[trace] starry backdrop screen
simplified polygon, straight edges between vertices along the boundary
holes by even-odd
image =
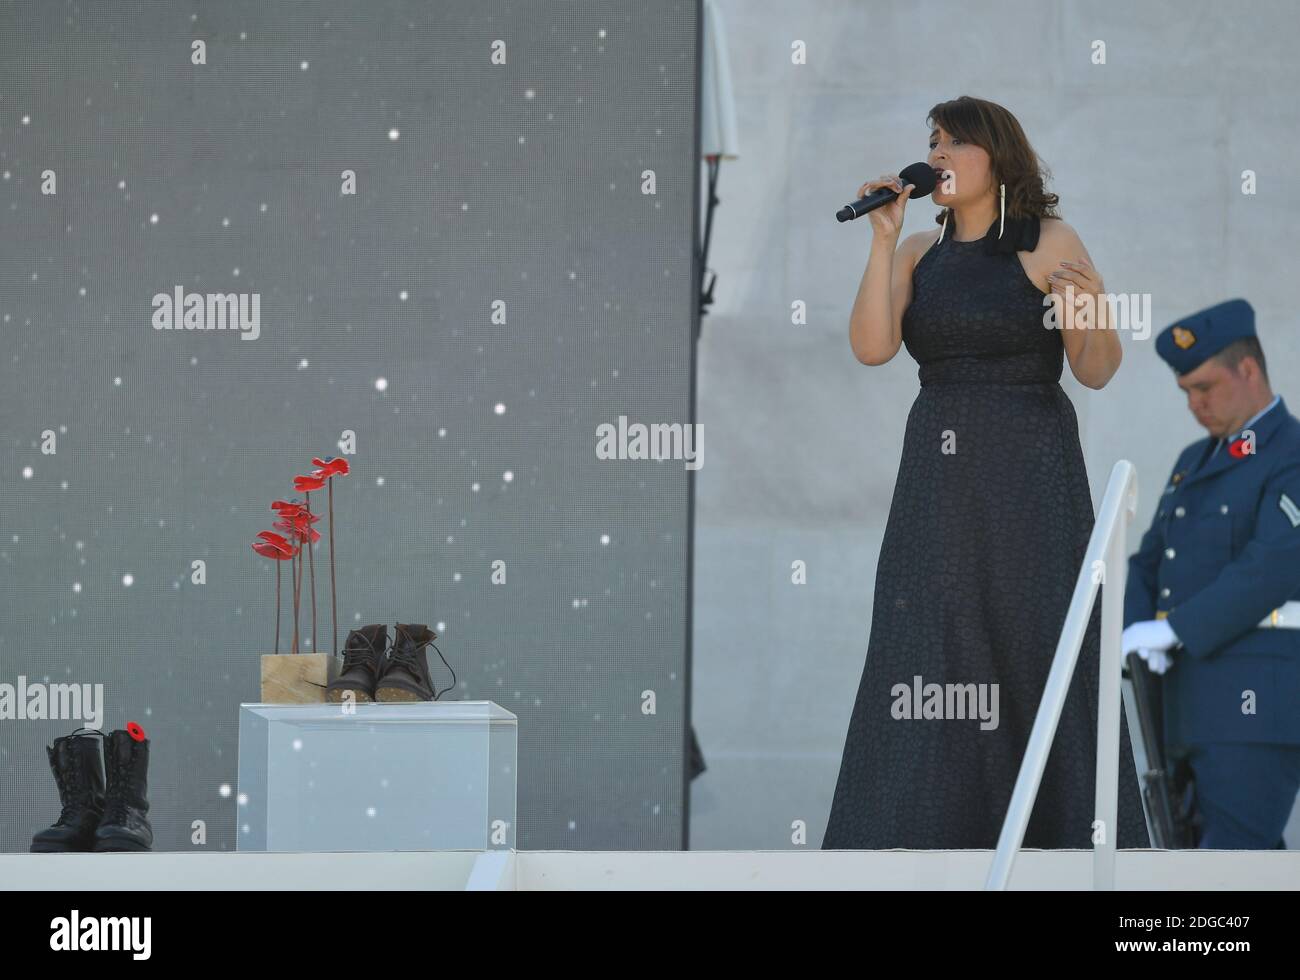
[[[104,731],[141,723],[151,741],[149,792],[156,850],[193,850],[192,823],[205,821],[208,849],[234,849],[238,704],[259,700],[259,659],[275,642],[275,564],[249,547],[274,519],[269,502],[294,497],[292,480],[355,433],[350,474],[335,485],[339,634],[368,623],[428,623],[458,679],[448,698],[496,701],[519,716],[518,848],[674,849],[683,838],[689,472],[680,460],[598,460],[597,427],[606,422],[689,423],[696,171],[697,3],[456,0],[412,3],[29,3],[0,6],[0,337],[0,591],[0,682],[104,684]],[[44,747],[79,721],[0,718],[0,850],[22,851],[59,810]],[[241,294],[258,329],[155,329],[156,295]],[[318,646],[330,649],[328,567],[324,540],[316,548]],[[432,655],[434,682],[446,688],[452,676]],[[279,643],[290,641],[286,604]]]

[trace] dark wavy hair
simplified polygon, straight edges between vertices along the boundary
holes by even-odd
[[[957,99],[937,104],[930,110],[926,121],[932,132],[936,125],[966,142],[980,146],[988,153],[994,186],[1005,182],[1007,215],[1014,218],[1043,217],[1059,218],[1056,208],[1060,197],[1045,190],[1045,183],[1051,173],[1034,151],[1016,117],[1009,111],[996,103],[969,96],[962,96]],[[952,209],[943,209],[935,216],[936,223],[941,223]]]

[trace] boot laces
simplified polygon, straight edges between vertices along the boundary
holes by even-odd
[[[428,638],[415,642],[412,637],[403,630],[397,630],[389,657],[393,664],[406,667],[418,675],[427,672],[428,664],[424,648],[431,645],[452,674],[452,685],[439,691],[435,683],[430,679],[434,694],[434,700],[438,700],[441,695],[455,686],[456,678],[454,670],[447,662],[440,649],[433,643],[434,635],[430,630]],[[398,634],[405,642],[399,645],[397,638]],[[426,671],[420,671],[418,664],[424,667]]]
[[[418,675],[423,673],[422,667],[427,667],[424,648],[432,643],[432,637],[416,642],[406,631],[398,631],[403,642],[399,644],[396,638],[389,654],[392,665],[405,667]]]
[[[125,822],[128,806],[133,804],[126,783],[136,763],[136,755],[132,753],[125,759],[118,759],[115,754],[108,764],[106,801],[102,822],[109,824],[120,824]]]
[[[56,784],[60,792],[62,802],[60,815],[55,825],[68,825],[72,823],[73,811],[86,803],[81,797],[81,791],[88,788],[82,779],[82,775],[78,763],[69,758],[65,772],[60,764],[61,761],[56,754],[56,764],[54,768]],[[92,729],[80,728],[73,733],[73,737],[102,737],[102,733]],[[65,742],[67,757],[72,755],[72,742]]]
[[[101,823],[108,825],[122,824],[126,822],[127,810],[127,801],[119,796],[113,796],[109,801],[105,808]]]
[[[56,757],[55,777],[62,801],[61,812],[55,825],[69,825],[72,821],[72,814],[81,802],[77,793],[80,783],[79,774],[74,766],[69,766],[66,772],[61,772]]]
[[[374,643],[367,634],[360,631],[354,631],[349,637],[349,642],[344,651],[344,662],[342,671],[346,672],[355,668],[365,666],[372,666],[373,662],[370,658],[379,657],[382,661],[383,651],[376,651]],[[359,638],[365,645],[364,647],[353,644],[353,637]]]

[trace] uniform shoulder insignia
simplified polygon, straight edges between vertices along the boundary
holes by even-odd
[[[1183,479],[1184,473],[1180,471],[1173,474],[1171,479],[1171,483],[1176,484],[1180,482]]]
[[[1293,527],[1300,527],[1300,507],[1297,506],[1286,493],[1282,493],[1279,500],[1279,507],[1287,517]]]

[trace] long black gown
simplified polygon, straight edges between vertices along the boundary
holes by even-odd
[[[959,243],[948,233],[919,259],[913,275],[913,298],[903,318],[902,341],[919,366],[921,389],[908,415],[900,466],[878,564],[868,651],[847,735],[823,849],[994,849],[1095,520],[1073,406],[1059,384],[1065,356],[1061,332],[1044,326],[1044,293],[1028,278],[1015,249],[1032,251],[1038,243],[1038,220],[1008,221],[1001,242],[996,221],[983,239]],[[1099,593],[1022,846],[1032,848],[1092,848],[1100,619]],[[978,719],[894,718],[895,684],[911,689],[918,674],[922,684],[998,684],[998,726],[984,731]],[[1122,713],[1118,847],[1149,847],[1126,725]]]

